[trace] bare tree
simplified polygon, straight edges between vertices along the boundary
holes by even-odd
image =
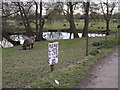
[[[117,3],[116,4],[116,0],[113,1],[109,3],[108,0],[106,2],[102,2],[102,0],[100,3],[103,15],[104,15],[104,18],[106,22],[106,35],[109,35],[109,30],[110,32],[109,27],[109,23],[114,9]]]
[[[40,3],[40,11],[39,22],[40,28],[39,29],[38,36],[40,36],[40,41],[44,40],[43,39],[42,35],[43,33],[43,27],[45,22],[45,18],[46,17],[42,18],[42,5],[43,5],[41,1]]]
[[[83,2],[84,10],[84,18],[85,22],[84,20],[84,26],[82,34],[82,37],[88,37],[88,31],[89,19],[89,12],[90,4],[89,0],[87,2]]]
[[[72,3],[74,2],[68,2],[66,3],[67,7],[67,10],[62,7],[64,7],[64,3],[60,3],[60,8],[62,11],[67,21],[69,22],[70,26],[70,30],[71,34],[70,32],[70,39],[71,37],[72,32],[74,34],[74,38],[79,38],[78,33],[76,29],[75,22],[74,21],[74,17],[73,12],[74,14],[74,8],[77,3],[76,2]]]
[[[36,8],[36,41],[41,41],[45,40],[43,37],[43,28],[46,20],[47,20],[51,13],[52,13],[56,11],[55,6],[56,6],[55,3],[48,3],[42,2],[43,1],[41,0],[41,1],[40,3],[39,1],[39,5],[38,4],[37,2],[36,4],[35,2]],[[46,15],[43,16],[42,14],[43,10],[43,6],[46,10],[47,14],[46,12]],[[39,11],[40,12],[39,15],[39,22],[37,20],[38,18],[38,6],[39,6]],[[49,10],[51,8],[53,9],[48,12],[47,13],[48,8]],[[38,22],[39,24],[39,25],[38,27]]]
[[[14,3],[18,8],[20,12],[20,14],[22,18],[23,23],[25,27],[27,37],[28,36],[32,36],[33,35],[33,31],[31,30],[29,18],[28,19],[29,14],[28,16],[31,6],[32,8],[33,3],[28,2],[30,3],[18,2],[14,2]],[[26,7],[27,7],[27,8],[26,9]]]
[[[20,45],[20,42],[18,41],[13,41],[10,37],[10,36],[5,28],[6,24],[7,26],[7,21],[8,17],[18,12],[19,12],[19,10],[15,10],[14,7],[11,2],[7,3],[9,2],[2,2],[2,39],[4,37],[5,38],[11,43],[15,46],[18,45]]]
[[[35,2],[36,10],[35,9],[35,14],[36,18],[35,16],[36,21],[35,25],[36,23],[36,41],[37,41],[39,37],[38,36],[38,27],[39,29],[38,24],[38,4],[39,3]]]
[[[95,22],[100,20],[100,14],[99,13],[100,9],[100,5],[99,4],[95,2],[91,2],[90,7],[90,17],[91,21],[94,21]]]

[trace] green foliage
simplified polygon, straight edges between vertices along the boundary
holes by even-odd
[[[100,51],[96,49],[94,51],[93,49],[90,53],[90,55],[96,55],[100,53]]]
[[[98,48],[112,48],[118,44],[118,42],[114,40],[106,40],[104,41],[103,41],[102,45]]]
[[[94,46],[98,46],[98,49],[105,48],[112,48],[118,44],[118,41],[112,38],[108,40],[95,41],[91,44]]]
[[[91,44],[94,46],[98,46],[102,45],[102,42],[104,41],[95,41]]]

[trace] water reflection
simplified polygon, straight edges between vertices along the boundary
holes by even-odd
[[[22,35],[11,35],[10,38],[15,41],[20,41],[20,44],[23,44],[24,40],[30,38],[28,36]]]
[[[9,47],[13,47],[13,43],[12,45],[10,42],[9,43],[7,39],[3,38],[2,42],[1,40],[0,43],[0,49],[1,47],[4,48]]]
[[[44,32],[43,34],[43,38],[45,38],[47,40],[54,40],[65,39],[69,39],[70,35],[69,33],[65,32]],[[72,36],[72,38],[73,38],[73,37]]]
[[[44,32],[43,34],[43,38],[47,39],[48,40],[53,40],[58,39],[56,40],[61,39],[70,39],[70,33],[64,32]],[[89,37],[95,37],[98,36],[96,37],[101,36],[105,36],[105,34],[88,34]],[[81,38],[82,37],[82,33],[78,33],[79,37]],[[73,33],[71,36],[71,39],[73,39]]]
[[[70,37],[70,33],[64,32],[44,32],[43,34],[43,38],[45,38],[47,40],[54,40],[65,39],[69,39]],[[27,36],[23,35],[11,35],[10,38],[15,41],[20,41],[20,44],[23,44],[24,40],[28,38]],[[12,46],[14,45],[9,42],[8,42],[4,37],[2,41],[0,41],[0,47],[6,48],[7,47],[14,47]],[[98,36],[96,37],[101,36],[99,37],[104,36],[106,35],[104,34],[88,34],[89,37],[94,37]],[[82,37],[82,33],[78,33],[79,37]],[[73,39],[73,33],[71,36],[71,39]]]

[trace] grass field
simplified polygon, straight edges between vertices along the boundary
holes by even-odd
[[[48,30],[51,29],[56,30],[65,29],[69,29],[70,27],[68,22],[66,21],[62,21],[64,22],[56,22],[49,24],[50,23],[45,23],[44,28],[44,30]],[[106,30],[106,29],[105,26],[106,28],[106,23],[104,22],[90,22],[89,25],[89,30]],[[6,29],[12,31],[17,32],[21,32],[26,31],[23,29],[25,29],[23,25],[16,25],[14,26],[9,26],[5,27]],[[79,22],[75,22],[76,28],[79,29],[83,29],[84,25],[84,22],[80,21]],[[115,31],[118,29],[116,28],[114,27],[118,27],[116,26],[120,23],[114,23],[110,22],[110,29],[111,31]],[[32,31],[33,29],[34,31],[36,27],[35,24],[31,24]],[[66,26],[62,26],[65,24],[66,24]],[[98,28],[99,27],[101,28]]]
[[[22,47],[21,46],[17,46],[10,48],[3,48],[2,51],[3,56],[2,57],[2,72],[3,78],[2,76],[3,82],[3,88],[11,88],[24,87],[29,86],[29,84],[33,82],[39,78],[43,73],[43,75],[51,70],[48,64],[47,47],[49,41],[44,41],[42,42],[36,42],[33,49],[29,50],[18,50]],[[55,71],[57,71],[59,69],[65,68],[65,67],[73,65],[77,62],[83,60],[85,57],[85,38],[77,38],[79,39],[63,40],[59,40],[59,63],[55,65]],[[92,42],[106,39],[103,37],[97,37],[95,38],[90,38],[89,41],[89,53],[92,49],[93,50],[97,47],[92,46]],[[110,39],[118,40],[113,36],[111,36],[107,38]],[[32,86],[36,86],[36,83],[35,85]],[[64,72],[65,71],[61,72],[64,73]]]
[[[54,30],[61,29],[69,29],[70,27],[69,28],[69,23],[67,22],[54,22],[56,23],[49,24],[45,24],[44,29],[47,30],[45,29],[49,30],[47,29],[54,29],[52,30],[56,29]],[[106,23],[104,22],[90,22],[89,25],[89,30],[106,30],[106,29],[105,26],[106,28]],[[84,22],[80,21],[81,22],[75,22],[76,28],[79,29],[83,29],[84,27]],[[117,27],[118,23],[112,23],[111,21],[110,26],[110,30],[112,31],[116,31],[117,28],[114,27]],[[62,26],[65,24],[66,24],[66,26]],[[100,28],[101,29],[98,28],[99,26]],[[91,28],[91,26],[92,26],[92,27]],[[103,27],[103,28],[102,29],[102,27]]]
[[[75,84],[79,82],[83,79],[85,74],[93,64],[95,64],[98,59],[99,61],[99,59],[104,57],[110,53],[114,48],[110,49],[108,49],[100,50],[103,52],[101,53],[96,56],[92,56],[90,55],[72,65],[69,66],[65,68],[59,69],[57,70],[52,73],[51,73],[43,78],[38,78],[32,82],[32,83],[25,87],[28,88],[61,88],[59,89],[63,88],[67,88],[64,90],[69,90],[70,88],[74,88]],[[58,80],[59,81],[59,85],[55,83],[55,80]]]

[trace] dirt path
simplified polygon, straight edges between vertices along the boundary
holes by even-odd
[[[118,49],[117,49],[110,54],[110,55],[98,61],[97,64],[96,64],[92,67],[91,68],[87,74],[86,74],[84,79],[79,83],[75,84],[75,88],[118,88]]]

